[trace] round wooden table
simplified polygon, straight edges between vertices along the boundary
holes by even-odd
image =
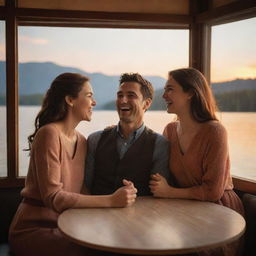
[[[64,212],[59,216],[58,222],[58,226],[65,236],[75,242],[88,247],[101,250],[114,252],[134,254],[151,254],[160,255],[196,252],[206,249],[218,247],[231,242],[237,239],[244,233],[245,227],[245,221],[243,217],[229,208],[212,203],[190,200],[168,199],[156,199],[152,197],[139,197],[133,206],[126,208],[103,208],[71,209]]]

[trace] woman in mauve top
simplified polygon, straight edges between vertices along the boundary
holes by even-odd
[[[84,180],[84,168],[86,153],[86,139],[75,128],[81,120],[91,121],[92,108],[96,105],[91,86],[89,82],[89,78],[75,73],[64,73],[55,78],[44,99],[42,107],[35,120],[35,130],[33,134],[28,137],[30,154],[30,162],[25,187],[21,192],[23,199],[12,222],[9,233],[9,241],[12,252],[17,256],[32,256],[97,255],[98,251],[84,248],[69,241],[62,235],[57,226],[57,219],[59,214],[63,211],[69,208],[102,207],[123,207],[131,205],[135,201],[136,195],[136,190],[130,181],[124,180],[124,186],[119,189],[112,195],[95,196],[80,194]]]
[[[177,121],[169,123],[165,128],[163,134],[170,142],[170,160],[169,164],[171,172],[176,182],[177,187],[170,186],[165,179],[165,178],[158,174],[152,175],[152,179],[150,183],[151,192],[157,197],[187,199],[192,199],[213,202],[230,208],[243,215],[244,211],[242,203],[238,196],[233,190],[232,179],[230,173],[230,163],[226,130],[216,117],[215,112],[217,107],[211,89],[203,75],[198,70],[191,68],[185,68],[168,72],[170,73],[164,89],[163,97],[166,101],[168,113],[172,113],[177,115]],[[201,253],[203,255],[238,255],[240,250],[238,243],[232,245]]]

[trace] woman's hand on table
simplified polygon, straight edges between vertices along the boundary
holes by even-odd
[[[174,194],[173,191],[174,193],[175,188],[171,187],[168,183],[166,179],[158,173],[151,175],[151,179],[149,183],[150,184],[149,186],[151,191],[155,197],[173,198]]]
[[[137,195],[136,196],[137,190],[134,186],[133,182],[129,181],[124,179],[123,182],[124,186],[118,189],[112,194],[111,199],[112,203],[112,207],[126,207],[131,205],[135,202]]]

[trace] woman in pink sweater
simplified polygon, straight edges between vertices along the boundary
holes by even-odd
[[[164,89],[163,97],[166,101],[168,113],[173,113],[177,115],[177,121],[169,123],[165,128],[163,134],[170,142],[170,150],[171,154],[169,163],[170,169],[176,181],[177,187],[173,187],[168,184],[164,177],[158,174],[152,175],[150,186],[152,193],[157,197],[187,199],[192,199],[212,202],[229,207],[241,214],[244,212],[242,203],[239,198],[233,190],[232,179],[230,173],[230,163],[226,130],[223,125],[219,122],[215,114],[216,108],[216,104],[209,85],[204,77],[197,69],[190,68],[176,70],[169,72],[169,76]],[[235,255],[235,250],[223,250],[215,255]]]
[[[21,192],[23,200],[18,209],[10,227],[9,238],[11,249],[17,256],[30,256],[35,255],[39,256],[78,255],[95,255],[96,251],[84,248],[69,241],[62,235],[57,226],[57,219],[59,214],[63,211],[70,208],[103,207],[125,207],[134,203],[136,196],[136,190],[130,181],[124,180],[124,186],[111,195],[98,196],[86,195],[80,193],[84,182],[84,175],[86,151],[86,139],[75,129],[81,120],[91,121],[92,110],[96,103],[93,97],[93,92],[89,82],[89,78],[75,73],[65,73],[60,75],[52,82],[51,86],[47,92],[40,111],[35,120],[35,130],[33,134],[28,137],[30,154],[30,162],[25,187]]]

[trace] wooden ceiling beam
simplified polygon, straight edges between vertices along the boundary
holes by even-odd
[[[69,20],[107,20],[130,21],[136,21],[166,23],[185,24],[189,24],[193,18],[189,15],[163,14],[149,13],[128,13],[122,12],[118,13],[114,12],[107,12],[85,11],[56,10],[35,9],[21,8],[15,8],[14,12],[16,17],[23,18],[38,19],[38,18],[50,20],[62,20],[60,19]]]
[[[213,25],[217,25],[229,22],[233,22],[242,19],[256,17],[256,1],[254,0],[239,0],[241,1],[236,1],[226,5],[220,7],[214,8],[196,15],[195,19],[197,23],[207,23]]]

